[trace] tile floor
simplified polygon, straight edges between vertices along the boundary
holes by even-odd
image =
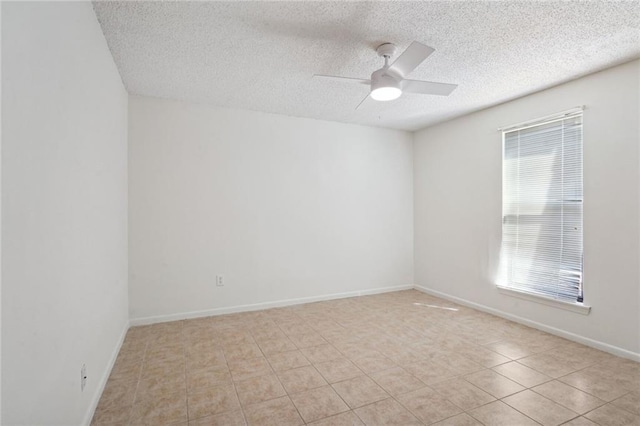
[[[127,335],[93,419],[92,425],[303,425],[507,425],[640,425],[640,364],[562,339],[512,322],[411,290],[398,292],[131,328]]]

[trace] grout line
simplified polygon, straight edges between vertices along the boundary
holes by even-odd
[[[188,424],[190,420],[189,407],[189,397],[188,386],[189,386],[187,378],[187,365],[186,340],[184,334],[184,323],[181,331],[181,335],[183,342],[183,350],[182,348],[184,363],[184,372],[185,392],[185,396],[187,423]]]
[[[539,424],[541,423],[539,422],[520,410],[503,401],[504,397],[503,399],[499,400],[512,409],[520,413],[526,417]],[[532,390],[529,388],[527,388],[523,390],[512,395],[514,395],[524,392],[528,390]],[[572,417],[572,418],[567,421],[571,421],[577,417]],[[579,418],[580,415],[576,413]],[[570,410],[570,411],[574,412],[571,410]]]
[[[280,378],[267,357],[260,346],[256,343],[263,357],[271,369],[272,373],[277,379],[289,400],[296,410],[301,420],[302,420],[305,425],[306,423],[305,419],[302,416],[298,408],[293,401],[290,396],[287,390],[282,383]],[[276,324],[276,328],[277,327],[286,335],[282,329]],[[255,343],[255,338],[252,334],[252,338]],[[271,398],[276,399],[281,397]]]
[[[236,398],[245,423],[248,424],[248,423],[246,419],[246,415],[244,411],[244,407],[239,397],[237,389],[236,383],[231,372],[231,368],[229,366],[226,354],[225,353],[224,347],[223,345],[222,351],[222,355],[225,361],[225,365],[229,371],[229,375],[231,379],[232,386],[233,386]]]
[[[133,420],[134,409],[137,401],[136,402],[139,386],[140,388],[140,382],[142,379],[142,374],[146,357],[147,352],[149,345],[149,341],[147,339],[143,353],[142,360],[140,363],[140,368],[137,376],[136,383],[136,388],[134,392],[131,408],[129,415],[129,418],[126,424],[130,425]]]

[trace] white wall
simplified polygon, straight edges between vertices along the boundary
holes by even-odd
[[[268,302],[413,285],[412,135],[405,132],[245,111],[218,108],[133,96],[129,104],[129,135],[130,311],[132,320],[176,314],[173,318],[191,313]],[[215,275],[224,274],[225,287],[215,287]]]
[[[77,425],[90,415],[112,355],[127,324],[127,96],[90,3],[53,3],[2,2],[2,241],[2,425]],[[84,392],[80,392],[80,369],[84,362],[88,368],[88,382]]]
[[[417,285],[600,342],[640,355],[639,174],[639,97],[640,63],[635,61],[535,94],[422,130],[415,135],[414,157],[415,237],[415,273]],[[584,104],[584,250],[585,302],[593,307],[591,313],[585,316],[498,293],[495,287],[501,240],[501,134],[498,127],[547,115]]]

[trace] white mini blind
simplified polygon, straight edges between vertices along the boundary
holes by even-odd
[[[570,302],[583,302],[583,156],[582,111],[555,119],[533,124],[523,128],[503,131],[503,219],[502,236],[504,263],[506,268],[503,285],[511,289]]]

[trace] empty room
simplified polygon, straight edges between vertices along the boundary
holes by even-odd
[[[426,1],[422,2],[160,1],[1,2],[1,352],[0,424],[9,426],[170,425],[181,426],[404,425],[640,425],[640,3],[636,1]]]

